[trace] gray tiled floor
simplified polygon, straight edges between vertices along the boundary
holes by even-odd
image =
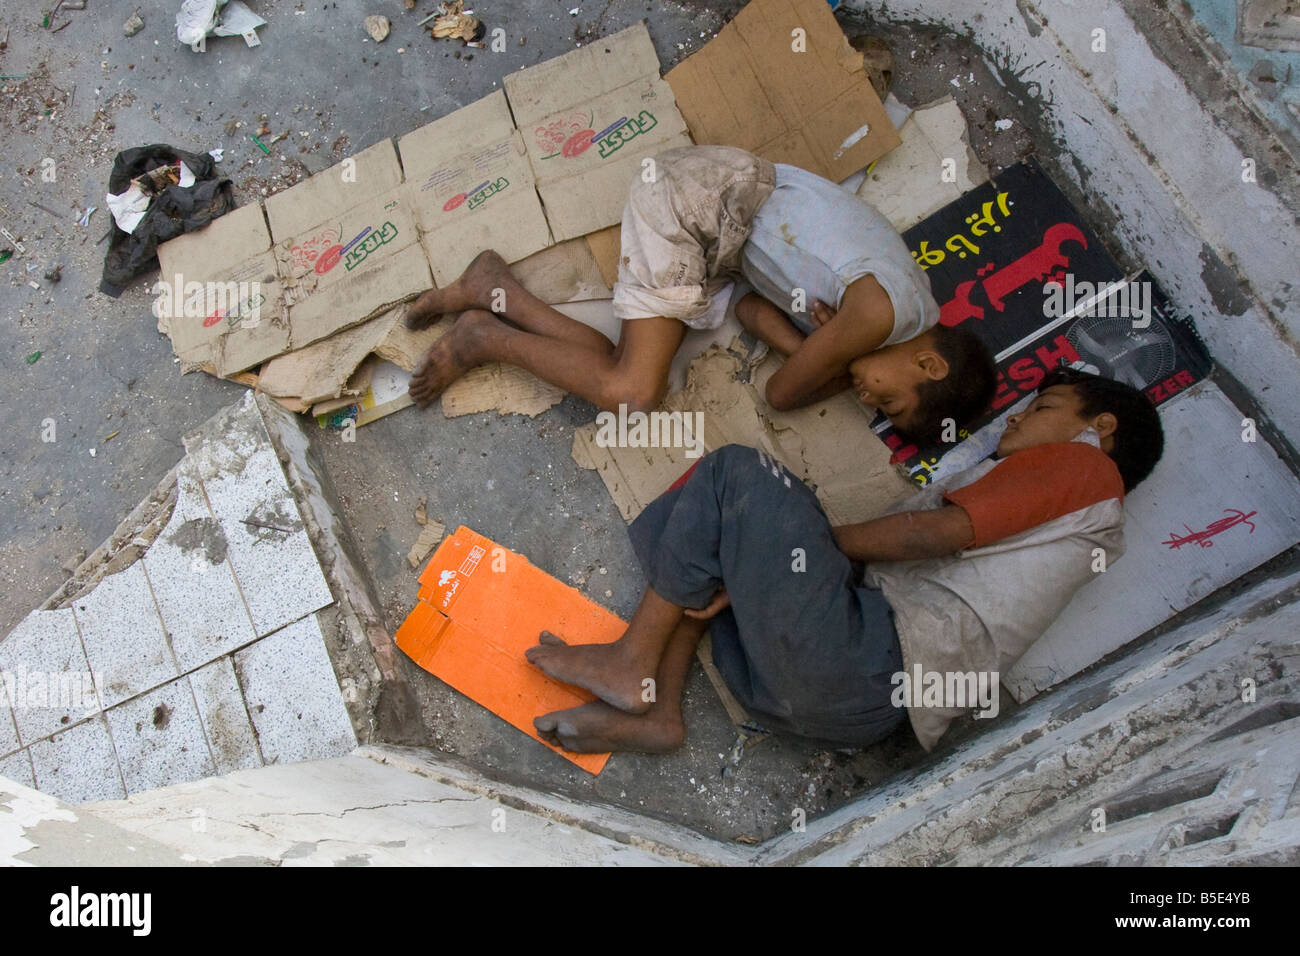
[[[35,782],[32,770],[30,756],[25,750],[0,759],[0,776],[16,782],[25,786],[35,788]]]
[[[195,697],[218,774],[258,767],[263,763],[256,737],[230,657],[222,657],[189,675],[188,679]]]
[[[339,756],[356,747],[356,741],[316,619],[308,616],[234,654],[235,666],[266,763],[283,763]]]
[[[178,500],[172,519],[142,559],[181,671],[188,672],[257,638],[225,552],[226,533],[211,515],[194,464],[187,458],[178,471]]]
[[[0,668],[18,676],[13,721],[6,703],[0,713],[0,772],[71,802],[99,800],[268,763],[334,757],[351,751],[357,743],[314,612],[333,599],[256,406],[247,400],[227,410],[198,437],[186,441],[189,451],[178,469],[177,503],[167,525],[140,561],[108,577],[67,609],[33,612],[0,643]],[[85,677],[89,701],[62,701],[58,707],[27,706],[47,692],[50,678]],[[88,656],[99,683],[91,685]]]
[[[150,586],[143,565],[137,562],[121,572],[104,578],[93,591],[74,602],[73,611],[79,627],[87,658],[96,677],[101,701],[105,707],[111,707],[178,676],[176,664],[166,640]]]
[[[180,678],[107,712],[108,721],[127,790],[132,793],[201,778],[215,773],[215,766],[188,680]]]
[[[28,748],[35,774],[36,788],[70,803],[122,798],[126,795],[114,751],[103,717],[98,716],[44,740],[37,741]]]
[[[71,609],[32,612],[0,644],[0,672],[7,672],[19,693],[25,693],[27,700],[13,700],[14,713],[20,738],[23,744],[38,740],[95,712],[99,707],[86,708],[78,694],[49,694],[52,675],[68,689],[89,679],[89,670]]]

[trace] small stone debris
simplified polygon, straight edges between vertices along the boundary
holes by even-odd
[[[380,15],[372,15],[366,17],[364,23],[365,28],[371,38],[376,42],[381,42],[387,38],[391,30],[390,22],[387,17]]]
[[[133,36],[141,31],[144,27],[145,23],[138,10],[137,10],[128,17],[123,26],[123,34],[128,37]]]

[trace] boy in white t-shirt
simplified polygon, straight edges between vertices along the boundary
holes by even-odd
[[[995,390],[997,371],[987,349],[972,332],[938,325],[939,310],[926,277],[895,230],[874,207],[835,184],[796,167],[775,164],[732,146],[698,146],[673,149],[654,157],[648,175],[633,181],[622,223],[620,264],[612,308],[623,324],[617,346],[595,330],[560,313],[525,290],[496,252],[483,252],[453,285],[421,295],[407,314],[410,327],[425,328],[444,313],[465,310],[452,330],[435,344],[411,381],[411,396],[425,406],[471,367],[493,360],[519,366],[608,410],[655,408],[665,395],[670,364],[687,330],[722,322],[722,310],[710,310],[711,297],[731,278],[742,278],[754,291],[739,290],[734,310],[742,325],[787,359],[767,383],[767,401],[778,409],[801,407],[855,386],[861,400],[883,411],[901,431],[921,440],[936,437],[945,417],[965,425],[987,409]],[[490,310],[496,307],[513,325],[503,323]]]

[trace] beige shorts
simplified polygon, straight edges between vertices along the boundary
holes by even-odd
[[[749,235],[754,215],[776,186],[773,163],[737,148],[724,146],[693,146],[671,149],[653,157],[654,165],[632,183],[622,222],[620,265],[614,289],[613,312],[620,320],[660,316],[678,318],[691,328],[710,328],[707,313],[711,295],[727,281],[727,275],[738,272],[741,248]]]

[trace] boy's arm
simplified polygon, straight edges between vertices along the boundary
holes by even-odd
[[[965,509],[956,505],[945,505],[936,509],[909,511],[883,516],[863,523],[833,527],[833,533],[840,550],[853,560],[866,561],[916,560],[952,555],[972,545],[975,539],[974,527]]]
[[[888,295],[874,278],[868,275],[850,284],[839,309],[831,319],[808,336],[766,384],[766,397],[769,404],[779,410],[802,407],[848,386],[847,367],[854,359],[880,347],[892,332],[894,321],[893,307]]]

